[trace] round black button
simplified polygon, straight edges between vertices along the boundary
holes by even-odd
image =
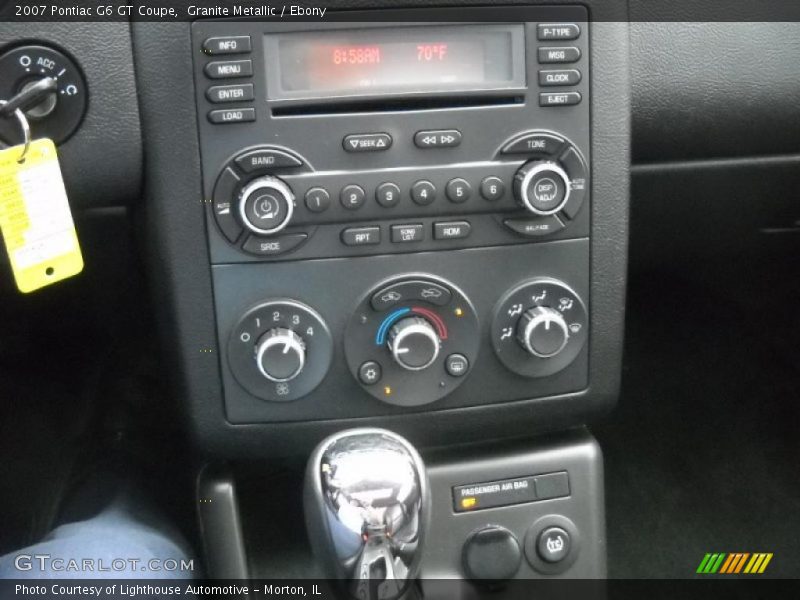
[[[364,189],[357,185],[351,184],[343,188],[340,193],[340,201],[343,207],[350,210],[354,210],[360,208],[364,204],[366,197]]]
[[[505,186],[503,182],[499,177],[493,176],[489,176],[482,180],[480,189],[482,197],[488,201],[495,201],[499,199],[503,196],[505,190]]]
[[[280,225],[286,217],[288,208],[286,199],[280,196],[273,190],[269,188],[256,190],[245,199],[244,210],[247,221],[255,226],[260,230],[270,230]]]
[[[522,554],[519,543],[512,532],[500,526],[487,526],[472,534],[465,544],[462,553],[463,568],[470,579],[502,581],[512,578],[517,572],[521,562]]]
[[[327,210],[329,207],[331,202],[329,193],[323,187],[315,187],[308,190],[305,195],[305,204],[309,211],[318,213]]]
[[[376,200],[381,206],[389,208],[398,205],[400,198],[400,189],[395,183],[386,182],[378,186],[376,190]]]
[[[540,558],[549,563],[556,563],[561,561],[566,558],[570,551],[570,537],[566,530],[559,527],[547,527],[539,536],[537,542],[537,552]]]
[[[360,367],[358,373],[359,380],[365,385],[372,385],[380,381],[382,374],[382,370],[380,364],[374,361],[365,361]]]
[[[462,203],[469,199],[472,193],[472,189],[469,183],[465,180],[461,178],[455,178],[448,182],[446,189],[446,195],[451,202],[458,203]]]
[[[411,197],[414,202],[419,205],[429,205],[435,200],[436,194],[436,188],[432,182],[424,180],[419,180],[411,187]]]
[[[469,366],[469,362],[466,356],[462,354],[455,353],[448,356],[445,363],[445,368],[448,374],[455,377],[460,377],[467,373]]]

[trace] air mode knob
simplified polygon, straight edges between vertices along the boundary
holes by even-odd
[[[304,341],[294,331],[284,328],[276,328],[268,331],[262,336],[256,347],[256,361],[258,369],[263,376],[269,380],[278,383],[282,383],[290,381],[299,375],[305,365],[306,349]]]
[[[517,338],[524,349],[532,355],[542,358],[547,358],[555,356],[563,350],[569,339],[569,328],[564,318],[560,312],[551,308],[538,306],[525,312],[520,319],[517,328]]]
[[[431,365],[436,359],[440,351],[441,341],[432,325],[422,317],[409,317],[399,320],[391,329],[389,335],[388,346],[396,363],[407,370],[420,371]]]
[[[570,179],[564,169],[556,163],[548,161],[530,161],[522,166],[517,172],[514,178],[514,194],[520,205],[536,215],[544,216],[554,214],[562,210],[569,198],[570,192]]]
[[[269,235],[279,232],[287,226],[291,219],[294,208],[294,194],[288,185],[279,178],[272,176],[263,176],[249,182],[244,186],[239,195],[239,216],[244,226],[254,233],[262,235]]]

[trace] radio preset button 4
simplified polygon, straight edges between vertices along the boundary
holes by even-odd
[[[436,194],[436,188],[432,182],[424,180],[419,180],[411,187],[411,196],[413,201],[417,204],[422,206],[431,204],[435,200]]]

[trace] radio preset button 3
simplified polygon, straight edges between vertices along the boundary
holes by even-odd
[[[375,193],[376,201],[382,206],[388,208],[395,206],[400,202],[400,189],[396,184],[389,182],[385,182],[378,186]]]

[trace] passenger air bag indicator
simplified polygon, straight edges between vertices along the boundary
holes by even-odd
[[[464,512],[525,503],[541,500],[550,499],[557,496],[550,494],[541,495],[537,494],[536,479],[548,479],[555,475],[561,480],[568,481],[568,476],[566,472],[524,477],[459,486],[453,487],[453,506],[455,512]],[[568,485],[563,490],[561,496],[569,496]]]

